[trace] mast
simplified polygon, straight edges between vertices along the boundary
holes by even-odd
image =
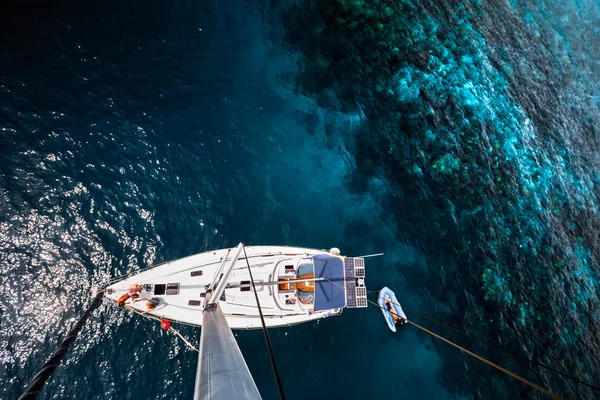
[[[206,306],[203,313],[194,400],[232,400],[261,399],[260,394],[234,337],[229,327],[218,302],[221,294],[224,290],[227,278],[240,254],[243,245],[241,242],[231,262],[225,270],[223,277],[217,286],[214,295],[207,293],[206,300]]]
[[[224,292],[227,282],[235,264],[237,261],[243,249],[243,243],[239,243],[236,249],[236,251],[230,263],[224,270],[222,277],[216,275],[214,279],[209,288],[210,289],[214,288],[215,286],[213,300],[206,300],[206,304],[216,304],[219,300],[222,293]],[[221,271],[225,265],[227,257],[225,257],[220,267]],[[216,285],[217,280],[219,281]]]

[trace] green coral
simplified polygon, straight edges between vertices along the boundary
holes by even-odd
[[[513,296],[509,288],[507,280],[500,272],[497,267],[493,269],[489,268],[484,269],[482,276],[484,296],[485,300],[508,304],[513,304]]]
[[[441,173],[446,174],[450,174],[459,169],[460,167],[460,160],[450,153],[448,153],[436,161],[435,161],[433,165],[433,169]]]
[[[341,11],[346,12],[349,10],[350,6],[349,1],[347,0],[338,0],[338,3]]]

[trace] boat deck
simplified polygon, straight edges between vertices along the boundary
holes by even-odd
[[[321,250],[292,247],[270,246],[252,246],[245,248],[249,260],[242,255],[236,262],[228,279],[227,285],[219,303],[231,329],[252,329],[261,327],[256,300],[252,289],[247,264],[250,264],[265,322],[268,327],[287,326],[318,319],[341,313],[342,309],[314,311],[313,303],[303,304],[311,293],[301,293],[295,289],[282,291],[278,284],[264,284],[285,278],[296,279],[298,267],[311,263],[311,256],[328,252]],[[233,251],[224,249],[199,254],[168,262],[146,270],[107,287],[107,297],[115,301],[125,294],[132,285],[141,285],[142,289],[136,302],[129,300],[125,303],[139,312],[146,311],[147,300],[139,299],[154,299],[158,304],[155,309],[148,313],[159,318],[200,326],[206,298],[206,292],[225,257],[230,261]]]

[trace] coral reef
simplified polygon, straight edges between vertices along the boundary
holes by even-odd
[[[376,174],[389,182],[388,208],[396,214],[399,231],[426,249],[432,259],[440,260],[446,277],[440,280],[438,270],[423,271],[427,287],[441,302],[457,305],[452,312],[463,316],[463,325],[489,337],[500,335],[514,348],[524,348],[542,361],[550,348],[554,357],[579,342],[578,352],[586,352],[581,342],[598,343],[600,308],[600,254],[598,200],[600,196],[599,162],[596,157],[600,144],[586,108],[598,113],[598,103],[590,100],[581,87],[572,88],[561,76],[578,67],[555,61],[552,50],[544,50],[539,41],[557,42],[540,28],[544,23],[533,12],[503,3],[365,0],[324,0],[312,5],[312,10],[293,13],[295,18],[303,20],[294,26],[313,26],[312,31],[289,29],[289,39],[305,56],[297,82],[299,90],[316,97],[322,105],[364,115],[364,123],[352,139],[358,171],[352,180],[355,190],[363,190],[368,179]],[[598,367],[599,354],[570,362],[584,377]]]

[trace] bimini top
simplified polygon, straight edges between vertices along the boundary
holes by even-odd
[[[320,254],[312,257],[315,271],[315,278],[325,278],[327,280],[315,281],[315,292],[314,311],[326,310],[346,307],[346,302],[344,272],[344,264],[342,259],[328,254]]]

